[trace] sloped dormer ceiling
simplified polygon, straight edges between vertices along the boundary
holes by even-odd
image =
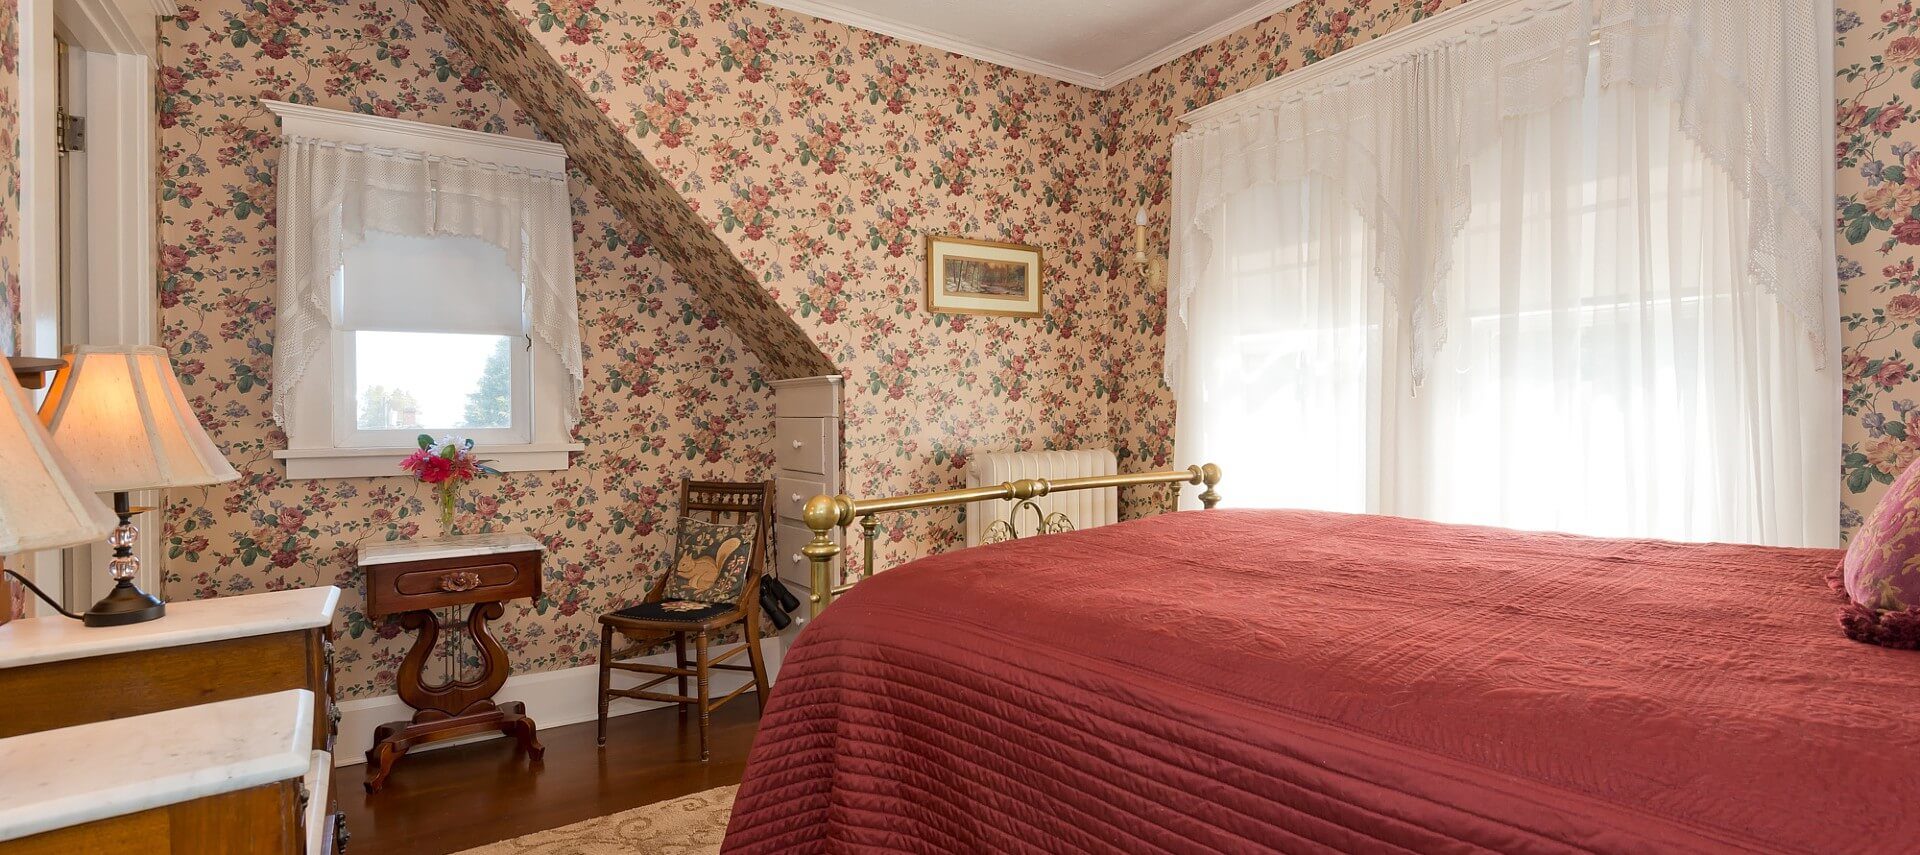
[[[660,253],[761,361],[774,380],[838,373],[833,365],[748,269],[623,134],[570,79],[551,54],[535,43],[520,23],[496,3],[467,0],[420,0],[423,7],[549,135],[565,145],[570,159],[627,220],[635,224]]]

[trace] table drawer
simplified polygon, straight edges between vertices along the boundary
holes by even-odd
[[[837,439],[831,435],[830,427],[835,420],[820,418],[804,418],[776,417],[776,456],[780,468],[804,473],[827,474]]]
[[[368,615],[375,617],[410,611],[425,610],[463,604],[539,597],[542,552],[528,551],[374,565],[367,567]]]
[[[812,497],[828,493],[826,483],[822,481],[790,476],[781,476],[777,479],[776,511],[780,517],[797,521],[804,521],[804,507]]]

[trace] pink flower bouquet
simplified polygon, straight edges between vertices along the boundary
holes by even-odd
[[[443,532],[450,535],[458,490],[461,485],[483,474],[500,474],[475,455],[473,440],[448,437],[437,442],[428,434],[420,434],[418,438],[419,449],[401,462],[400,467],[415,476],[418,481],[434,486],[440,509],[440,516]]]

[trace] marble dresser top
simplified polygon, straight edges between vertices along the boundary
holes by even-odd
[[[305,776],[311,763],[314,698],[306,689],[281,692],[17,736],[0,740],[0,842],[57,829]]]
[[[527,533],[502,533],[454,535],[438,537],[362,544],[358,552],[358,565],[365,566],[530,551],[545,551],[544,544]]]
[[[208,599],[168,603],[165,616],[150,622],[116,627],[86,627],[78,621],[55,615],[16,621],[0,627],[0,669],[300,630],[330,625],[341,593],[333,585]]]

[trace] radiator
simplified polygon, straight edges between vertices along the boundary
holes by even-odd
[[[1113,451],[1102,449],[1013,453],[1005,452],[983,454],[971,461],[967,474],[967,487],[991,486],[1027,478],[1058,479],[1116,474],[1118,465]],[[1106,488],[1051,495],[1035,500],[1044,513],[1064,513],[1078,530],[1118,522],[1118,488]],[[966,515],[966,545],[975,546],[981,543],[987,528],[994,520],[1006,519],[1015,505],[1006,499],[968,504]],[[1026,514],[1019,521],[1020,531],[1029,537],[1035,532],[1038,521]]]

